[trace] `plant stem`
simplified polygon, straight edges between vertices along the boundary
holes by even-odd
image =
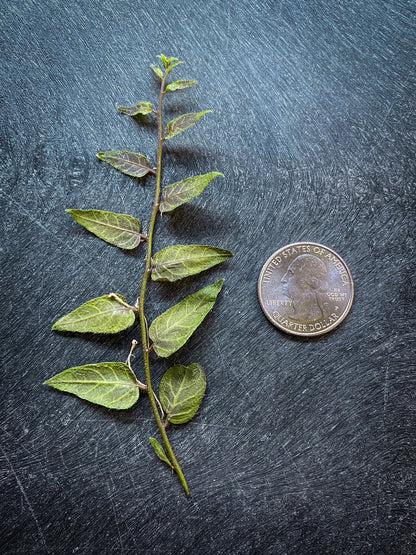
[[[189,494],[189,489],[185,478],[171,446],[164,426],[160,416],[151,382],[148,342],[148,334],[146,320],[144,312],[144,305],[146,289],[148,278],[151,272],[152,248],[154,226],[159,207],[159,203],[161,184],[162,158],[162,152],[164,140],[163,135],[162,110],[162,103],[165,92],[165,86],[167,75],[166,70],[161,83],[157,116],[158,122],[158,146],[157,157],[156,180],[154,201],[147,234],[147,245],[146,264],[142,279],[139,304],[139,314],[145,375],[148,396],[150,401],[153,413],[170,459],[184,489],[186,494]]]

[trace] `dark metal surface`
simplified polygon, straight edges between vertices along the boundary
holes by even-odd
[[[415,553],[415,477],[414,234],[415,178],[414,77],[415,2],[409,1],[205,1],[99,1],[8,0],[1,5],[2,78],[1,181],[3,357],[1,391],[1,551],[5,553],[218,553],[304,554],[337,553]],[[152,454],[148,438],[157,431],[146,399],[124,414],[102,409],[42,386],[44,379],[73,365],[125,358],[136,329],[111,338],[59,335],[49,331],[54,320],[91,298],[115,290],[134,302],[143,265],[143,250],[130,256],[100,241],[74,223],[64,208],[103,208],[148,220],[152,196],[152,178],[137,182],[98,162],[95,152],[120,148],[155,156],[156,128],[119,114],[114,106],[157,99],[157,82],[149,67],[160,51],[188,62],[177,68],[177,78],[197,78],[198,86],[170,96],[167,119],[184,112],[211,109],[215,112],[166,145],[164,184],[217,169],[227,177],[215,180],[201,196],[161,219],[157,228],[156,250],[173,243],[206,243],[234,250],[236,257],[221,266],[177,284],[152,284],[147,311],[151,318],[196,289],[224,277],[226,281],[217,306],[196,335],[170,361],[187,364],[198,361],[207,371],[208,387],[200,412],[188,426],[171,430],[171,438],[193,493],[186,499],[176,478]],[[265,260],[282,245],[310,240],[332,248],[348,261],[357,291],[349,317],[332,333],[309,341],[279,333],[264,317],[256,296],[257,277]],[[159,380],[169,361],[154,365],[155,382]]]

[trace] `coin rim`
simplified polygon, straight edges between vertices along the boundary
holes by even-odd
[[[335,329],[345,319],[349,312],[354,298],[354,283],[351,272],[348,266],[341,256],[339,256],[338,253],[324,245],[314,242],[302,241],[304,242],[291,243],[275,251],[267,260],[263,266],[258,281],[258,287],[257,285],[259,303],[265,316],[274,326],[286,333],[291,335],[295,335],[303,337],[311,337],[323,335]],[[341,317],[333,324],[327,328],[314,332],[300,332],[288,330],[272,319],[266,311],[264,306],[264,302],[261,293],[261,283],[265,270],[275,256],[289,247],[302,246],[304,245],[311,245],[321,247],[333,254],[342,262],[346,270],[351,283],[351,297]]]

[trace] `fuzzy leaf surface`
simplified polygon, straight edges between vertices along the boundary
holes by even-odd
[[[65,210],[72,216],[75,221],[100,238],[109,243],[123,249],[135,249],[140,243],[142,238],[141,233],[141,223],[135,218],[128,215],[115,213],[99,210],[90,210],[69,209]]]
[[[130,116],[134,116],[139,115],[139,114],[144,115],[148,114],[152,112],[152,104],[148,102],[141,102],[133,106],[123,107],[118,107],[118,110],[123,113]]]
[[[115,334],[130,327],[135,322],[135,313],[130,309],[122,305],[114,298],[105,295],[88,301],[70,313],[62,317],[53,325],[52,330],[86,333],[98,333]],[[124,301],[124,297],[117,295]]]
[[[206,389],[206,377],[203,368],[198,364],[194,363],[187,367],[182,365],[176,365],[168,369],[162,378],[159,388],[159,397],[163,408],[166,413],[168,421],[174,424],[182,424],[191,420],[198,410]]]
[[[158,440],[152,437],[149,438],[149,439],[152,446],[158,458],[169,465],[172,469],[174,468],[165,451],[163,447]]]
[[[152,66],[152,68],[153,70],[160,79],[163,79],[163,73],[160,67],[158,66]]]
[[[230,251],[216,247],[201,245],[174,245],[176,246],[167,247],[155,254],[152,259],[152,271],[151,278],[155,281],[168,281],[172,282],[201,272],[226,260],[234,255]]]
[[[210,172],[209,173],[191,177],[169,185],[163,189],[162,196],[159,209],[161,213],[168,212],[189,201],[202,193],[211,181],[218,176],[225,177],[221,172]]]
[[[149,329],[149,335],[153,343],[153,347],[156,353],[162,357],[168,357],[182,347],[202,322],[214,305],[223,283],[223,279],[196,292],[190,295],[155,319],[152,323]]]
[[[68,369],[52,377],[44,383],[62,391],[68,392],[93,403],[112,409],[126,409],[132,406],[139,398],[139,387],[134,374],[126,364],[119,362],[104,362],[102,363],[85,365]]]
[[[198,81],[184,80],[179,80],[170,84],[166,87],[166,91],[172,91],[184,89],[192,86],[196,84],[197,82]]]
[[[125,151],[110,151],[106,152],[101,152],[96,154],[97,158],[111,165],[118,170],[127,175],[134,177],[143,177],[151,170],[150,165],[150,161],[142,154]]]
[[[210,110],[200,112],[196,113],[187,113],[182,115],[175,119],[170,121],[167,125],[165,139],[170,139],[191,127],[197,123],[201,117],[208,113],[213,112]]]

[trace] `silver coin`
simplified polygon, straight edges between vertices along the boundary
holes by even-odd
[[[288,245],[275,252],[263,266],[258,283],[258,293],[260,304],[266,316],[273,325],[285,332],[301,336],[316,336],[329,332],[339,325],[348,314],[353,300],[354,288],[352,276],[345,262],[337,253],[325,246],[309,242],[301,242]]]

